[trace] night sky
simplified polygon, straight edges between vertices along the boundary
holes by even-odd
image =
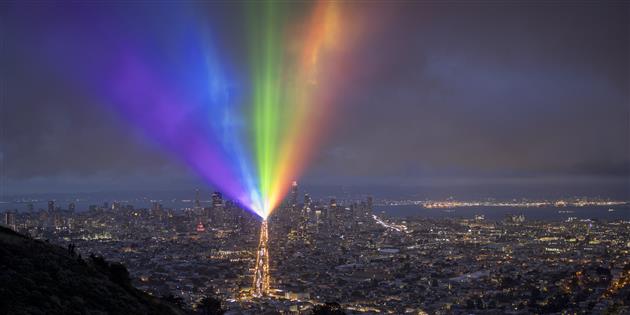
[[[300,180],[306,186],[360,185],[365,193],[378,193],[377,189],[416,191],[428,197],[436,190],[457,193],[474,192],[488,197],[499,191],[544,193],[547,189],[564,194],[583,194],[630,198],[630,6],[626,3],[576,2],[538,2],[534,5],[522,1],[505,4],[412,3],[356,2],[346,8],[363,37],[353,42],[349,70],[343,89],[335,99],[335,122]],[[36,48],[50,36],[50,26],[63,22],[74,27],[91,29],[90,19],[78,18],[84,8],[66,8],[50,4],[12,5],[1,5],[2,83],[0,151],[2,194],[117,190],[186,189],[203,185],[197,175],[156,143],[60,74],[56,63]],[[195,8],[216,33],[217,46],[235,61],[245,55],[239,42],[244,16],[237,5],[224,4]],[[151,15],[157,4],[146,8],[105,6],[129,24],[129,28],[158,37],[170,26],[137,15]]]

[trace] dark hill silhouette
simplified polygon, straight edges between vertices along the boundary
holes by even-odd
[[[4,227],[0,227],[0,314],[166,314],[184,314],[175,305],[142,292],[131,285],[127,269],[121,264],[108,262],[101,257],[92,256],[83,259],[76,255],[72,246],[67,249],[27,237]]]

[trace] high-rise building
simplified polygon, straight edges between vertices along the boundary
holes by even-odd
[[[50,213],[54,212],[55,208],[55,203],[52,199],[51,201],[48,201],[48,212]]]
[[[291,190],[290,205],[293,210],[297,209],[298,199],[298,185],[297,181],[293,181]]]
[[[319,232],[319,229],[320,219],[322,211],[320,209],[316,209],[318,210],[315,210],[315,227],[317,232]]]
[[[309,194],[307,194],[309,193],[305,194],[304,199],[304,204],[305,208],[310,208],[312,204],[312,200]]]
[[[61,215],[60,211],[55,211],[53,215],[53,227],[56,229],[61,229],[63,226],[63,219]]]
[[[14,230],[16,229],[16,213],[9,210],[7,210],[4,215],[4,225]]]
[[[161,207],[162,206],[158,203],[160,202],[153,202],[152,205],[151,210],[154,211],[158,211]]]
[[[340,219],[340,215],[338,209],[337,203],[335,198],[331,198],[329,204],[327,215],[328,222],[329,226],[334,228],[338,226]]]
[[[206,229],[205,228],[204,224],[200,221],[199,221],[196,227],[196,231],[199,233],[201,233],[205,232]]]
[[[195,198],[193,204],[193,210],[195,215],[198,216],[198,221],[200,222],[207,223],[208,217],[207,218],[207,213],[201,206],[200,199],[200,195],[199,189],[195,189]]]
[[[194,206],[196,209],[200,209],[201,208],[200,199],[200,195],[199,189],[196,189],[195,192],[195,197]]]
[[[76,208],[76,206],[74,202],[70,202],[68,205],[68,209],[70,212],[74,212]]]
[[[52,212],[42,210],[40,210],[39,215],[40,226],[44,228],[48,228],[50,225],[50,221],[49,219],[52,214]]]
[[[224,223],[224,217],[225,217],[223,200],[222,195],[220,192],[214,192],[211,197],[212,202],[211,211],[211,219],[214,223],[215,225],[219,225]]]
[[[112,210],[116,211],[121,209],[121,206],[120,202],[118,202],[114,201],[113,203],[112,201],[111,210]]]
[[[302,210],[302,215],[305,220],[310,220],[312,209],[311,210],[312,205],[312,201],[310,196],[309,194],[305,194],[304,199],[304,204]]]
[[[212,195],[212,206],[214,207],[218,207],[223,206],[223,201],[222,194],[219,192],[214,192]]]

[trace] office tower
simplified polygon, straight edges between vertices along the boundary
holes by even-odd
[[[199,189],[196,189],[195,192],[195,197],[194,206],[196,209],[200,209],[201,208],[200,199],[200,195]]]
[[[199,221],[196,226],[196,230],[198,233],[202,233],[206,231],[204,224],[200,221]]]
[[[312,200],[309,194],[307,192],[304,197],[304,208],[309,209],[309,211],[312,204]]]
[[[119,210],[121,209],[121,205],[120,202],[113,202],[111,206],[111,209],[114,210]]]
[[[219,192],[214,192],[212,195],[212,206],[215,207],[219,207],[223,206],[223,201],[222,194]]]
[[[322,211],[320,209],[316,209],[318,210],[315,210],[315,222],[316,232],[319,232],[320,216],[321,218]]]
[[[7,210],[4,215],[4,225],[14,230],[16,230],[16,213],[9,210]]]
[[[153,202],[151,208],[152,212],[157,213],[161,211],[162,209],[162,204],[161,204],[158,202]]]
[[[223,223],[225,214],[224,213],[224,207],[222,195],[220,192],[214,192],[211,197],[212,204],[211,208],[212,210],[211,219],[214,223],[215,225],[219,225]]]
[[[298,185],[297,181],[293,181],[291,190],[290,201],[290,205],[293,210],[295,210],[297,209],[298,199]]]
[[[60,211],[55,211],[53,215],[53,227],[56,229],[61,229],[63,226],[63,219],[61,215]]]
[[[337,203],[335,198],[331,198],[329,204],[328,210],[327,213],[328,225],[333,228],[337,227],[340,223],[340,216],[339,216]]]

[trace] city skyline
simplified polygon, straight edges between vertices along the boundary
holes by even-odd
[[[44,239],[68,249],[70,257],[94,266],[106,257],[129,268],[129,282],[143,291],[167,301],[180,301],[177,307],[185,313],[203,312],[206,298],[213,297],[226,314],[258,314],[271,311],[289,314],[328,314],[325,309],[338,309],[341,314],[407,313],[412,314],[467,314],[471,312],[515,312],[520,314],[561,312],[623,312],[629,308],[624,300],[630,292],[630,266],[628,262],[629,202],[581,198],[562,200],[501,202],[494,200],[467,202],[452,200],[419,202],[415,201],[376,200],[372,198],[315,200],[296,183],[292,183],[290,194],[261,226],[260,219],[220,193],[204,194],[199,190],[188,191],[191,197],[183,207],[164,205],[154,199],[149,208],[130,200],[91,205],[87,210],[75,211],[75,205],[49,201],[46,209],[17,212],[4,211],[2,225],[36,239]],[[22,295],[6,292],[17,301],[8,307],[25,308]],[[413,204],[416,210],[398,214],[391,210]],[[92,307],[70,303],[64,309]],[[23,264],[12,264],[9,268],[24,269]],[[10,287],[25,286],[11,282]],[[6,248],[4,235],[0,245]]]

